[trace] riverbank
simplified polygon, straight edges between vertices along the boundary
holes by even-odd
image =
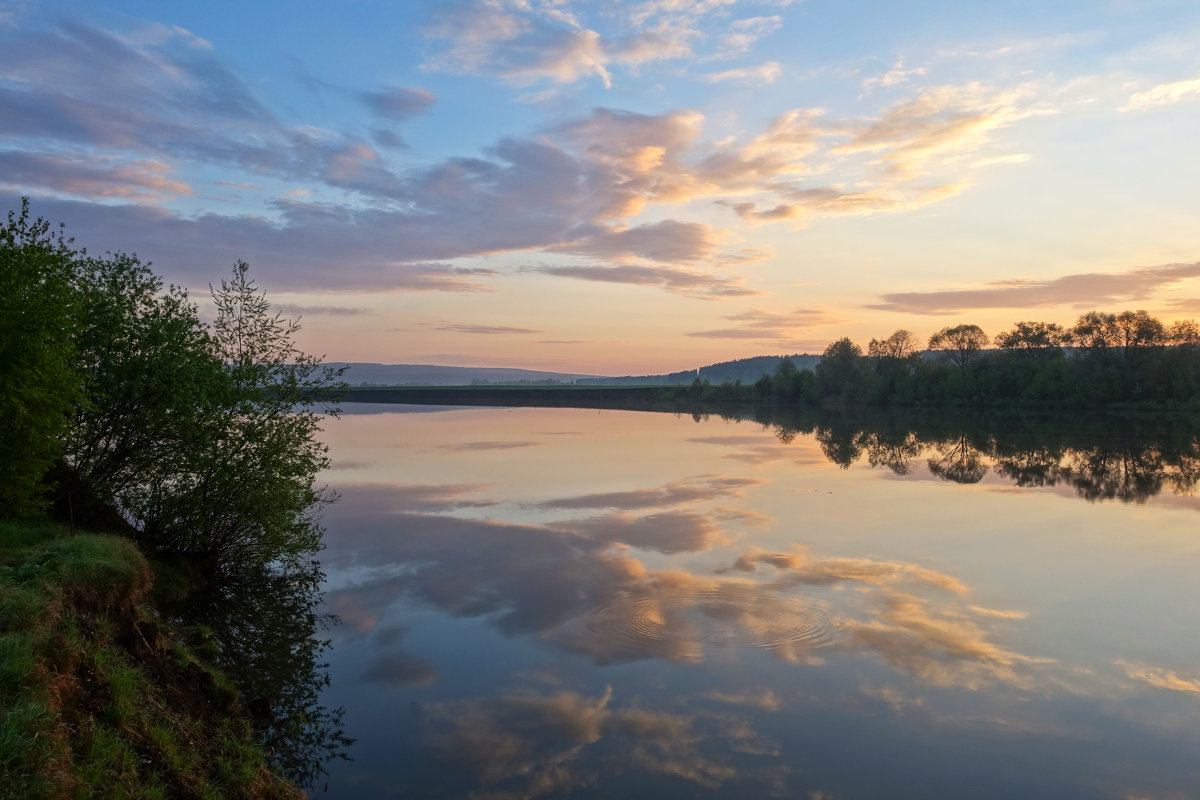
[[[876,419],[881,417],[938,416],[1001,418],[1007,417],[1068,418],[1082,414],[1136,418],[1200,416],[1200,405],[1155,401],[1129,402],[1087,405],[1029,405],[997,403],[959,403],[880,406],[811,402],[797,395],[782,396],[771,391],[757,391],[754,385],[725,383],[720,385],[595,387],[567,385],[555,386],[468,386],[439,387],[421,386],[377,387],[349,387],[337,398],[344,403],[376,403],[410,405],[575,408],[721,415],[740,418],[791,419],[801,416],[837,414],[854,419]]]
[[[123,538],[80,533],[50,521],[1,521],[0,526],[0,706],[4,711],[0,735],[0,798],[102,797],[107,798],[302,798],[303,793],[269,771],[266,752],[255,740],[252,722],[231,683],[207,661],[202,643],[188,643],[162,619],[151,591],[155,575],[136,545]]]

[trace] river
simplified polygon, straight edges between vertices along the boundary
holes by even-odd
[[[1200,500],[1195,495],[1200,449],[1188,428],[1129,441],[1130,431],[1054,436],[1020,430],[1008,436],[944,426],[931,431],[760,423],[710,417],[606,410],[441,408],[353,404],[325,429],[335,466],[325,477],[342,499],[326,510],[325,607],[342,621],[329,630],[327,707],[343,707],[352,761],[333,761],[313,797],[645,798],[780,797],[816,800],[887,798],[1181,798],[1200,794]]]

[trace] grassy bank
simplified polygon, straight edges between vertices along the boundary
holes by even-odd
[[[230,684],[168,630],[149,599],[153,573],[137,548],[125,539],[72,532],[49,522],[0,521],[0,769],[0,798],[296,798],[304,795],[268,771],[265,756]]]

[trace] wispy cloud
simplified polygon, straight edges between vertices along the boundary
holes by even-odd
[[[803,220],[814,215],[865,215],[916,209],[959,194],[969,185],[961,182],[947,185],[900,190],[875,189],[862,191],[845,191],[837,187],[796,190],[783,195],[784,202],[761,210],[751,201],[727,203],[743,220],[757,223],[787,220]]]
[[[1146,299],[1154,292],[1177,281],[1200,276],[1200,262],[1131,269],[1121,273],[1085,273],[1065,276],[1050,280],[1010,280],[975,289],[894,293],[884,295],[881,303],[868,305],[873,309],[932,315],[948,315],[971,309],[994,308],[1028,308],[1061,305],[1068,305],[1081,309]]]
[[[174,177],[172,168],[162,161],[147,159],[124,161],[102,157],[80,158],[66,155],[9,150],[0,152],[0,185],[19,191],[42,189],[77,197],[103,199],[112,198],[150,202],[195,194],[193,188],[184,180]]]
[[[708,501],[727,496],[743,497],[745,489],[762,483],[762,479],[716,476],[703,476],[674,482],[658,487],[625,491],[587,494],[555,499],[541,503],[542,507],[556,509],[605,509],[632,510],[667,507]]]
[[[794,339],[798,333],[836,321],[835,317],[827,310],[822,308],[798,309],[789,313],[777,313],[754,309],[737,314],[724,316],[723,319],[733,322],[734,326],[716,329],[691,332],[687,336],[704,338],[750,340],[768,342],[786,342]]]
[[[863,152],[878,153],[876,164],[886,176],[895,179],[908,179],[927,172],[934,165],[949,158],[977,151],[989,142],[994,133],[1022,119],[1038,114],[1051,113],[1051,109],[1031,106],[1028,102],[1033,91],[1031,86],[998,89],[978,82],[963,85],[933,87],[886,109],[880,117],[865,124],[854,123],[855,132],[850,141],[835,147],[831,152],[849,154]]]
[[[576,15],[557,3],[530,3],[519,0],[474,0],[446,5],[426,31],[427,37],[448,43],[448,48],[425,60],[426,69],[469,74],[488,74],[519,85],[527,85],[540,81],[564,84],[591,77],[598,79],[608,88],[613,79],[610,67],[621,64],[634,65],[690,55],[687,32],[677,32],[667,28],[634,32],[619,40],[608,39],[582,23]]]
[[[537,446],[540,442],[530,441],[473,441],[460,443],[441,445],[436,449],[452,452],[469,452],[520,449]]]
[[[717,702],[742,706],[757,708],[768,711],[778,711],[782,706],[781,699],[773,690],[768,689],[741,693],[727,693],[715,691],[707,691],[701,694],[703,698]]]
[[[1149,665],[1120,661],[1116,663],[1124,669],[1128,677],[1144,682],[1156,688],[1193,694],[1200,694],[1200,676],[1194,677],[1183,676],[1171,669]]]
[[[1119,109],[1123,112],[1138,111],[1200,97],[1200,75],[1194,78],[1168,83],[1160,84],[1148,90],[1136,93],[1131,96],[1126,104]]]
[[[736,297],[758,295],[759,291],[746,287],[741,278],[723,278],[681,268],[624,265],[609,267],[567,266],[532,267],[530,271],[557,276],[597,282],[626,284],[661,288],[673,293],[702,297]]]
[[[426,112],[436,101],[436,97],[428,91],[412,88],[393,87],[380,91],[362,93],[360,96],[365,105],[377,115],[393,121],[403,121]]]
[[[783,68],[778,62],[770,61],[757,66],[745,67],[717,72],[707,73],[700,76],[704,82],[737,82],[752,85],[766,85],[772,83],[783,75]]]
[[[603,34],[585,18],[585,7],[556,2],[530,2],[526,0],[467,0],[445,4],[425,31],[428,38],[445,43],[446,47],[425,60],[425,69],[492,76],[519,86],[539,83],[568,84],[587,79],[599,80],[607,89],[615,83],[614,71],[624,67],[632,73],[648,63],[684,59],[727,59],[748,53],[760,39],[778,30],[784,22],[779,15],[738,18],[723,24],[724,34],[710,37],[700,26],[705,17],[728,14],[739,0],[672,0],[634,4],[625,11],[600,15],[610,30]],[[774,6],[787,6],[790,0],[776,0]]]
[[[475,324],[465,323],[444,323],[432,325],[436,330],[477,335],[504,335],[545,333],[541,330],[518,327]]]
[[[729,32],[721,38],[718,52],[710,58],[729,58],[749,52],[760,39],[777,31],[782,27],[783,23],[782,17],[775,15],[746,18],[735,20],[729,24]]]
[[[720,241],[718,234],[707,224],[674,220],[665,220],[624,229],[608,227],[600,228],[575,240],[546,248],[551,251],[586,255],[603,259],[616,259],[636,257],[664,263],[694,263],[711,257]]]
[[[297,316],[302,315],[343,316],[356,316],[366,314],[367,310],[362,308],[315,305],[305,305],[286,303],[272,304],[272,310],[287,315]]]
[[[861,84],[863,89],[868,91],[875,88],[888,88],[907,81],[912,75],[920,76],[926,73],[925,68],[917,68],[905,69],[902,61],[897,61],[895,65],[885,73],[864,79]]]

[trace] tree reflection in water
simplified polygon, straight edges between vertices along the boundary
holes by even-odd
[[[1070,486],[1081,499],[1142,502],[1166,490],[1179,494],[1192,494],[1200,480],[1200,438],[1195,435],[1194,418],[1184,416],[1147,419],[1107,418],[1065,420],[1060,417],[1002,418],[976,417],[957,420],[951,417],[850,416],[825,413],[791,412],[772,414],[757,408],[753,414],[723,413],[724,418],[750,418],[770,429],[781,443],[790,444],[800,435],[814,436],[827,460],[846,468],[865,458],[872,467],[884,467],[901,476],[910,474],[924,455],[929,473],[943,480],[965,484],[979,483],[990,470],[1021,487]]]
[[[988,466],[983,463],[983,454],[970,440],[965,433],[956,438],[934,443],[933,448],[936,456],[929,458],[927,463],[929,471],[936,476],[945,480],[965,484],[978,483],[988,471]]]
[[[318,634],[339,620],[320,611],[324,574],[314,561],[305,570],[283,573],[271,572],[234,584],[219,586],[191,596],[172,612],[181,624],[199,629],[216,645],[216,662],[235,683],[276,770],[302,787],[311,787],[326,771],[326,763],[335,758],[348,759],[346,751],[353,741],[344,734],[342,708],[331,709],[321,705],[320,694],[329,684],[328,665],[321,659],[331,642]]]

